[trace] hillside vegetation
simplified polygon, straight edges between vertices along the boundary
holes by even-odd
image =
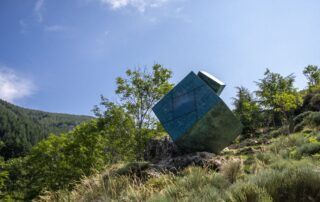
[[[90,177],[83,178],[81,182],[71,192],[67,191],[49,192],[40,197],[37,201],[191,201],[219,201],[242,202],[263,202],[272,201],[276,202],[311,201],[320,201],[320,168],[319,163],[320,153],[320,133],[306,132],[286,136],[282,135],[276,138],[268,138],[270,134],[258,139],[252,139],[253,145],[248,142],[240,142],[233,145],[236,149],[225,149],[220,156],[227,159],[218,170],[211,169],[210,163],[203,167],[189,167],[176,173],[168,172],[155,172],[149,169],[148,163],[143,162],[132,164],[116,164]]]
[[[156,63],[150,72],[145,69],[128,70],[124,78],[120,77],[116,79],[117,88],[115,92],[119,97],[119,103],[112,102],[102,96],[100,106],[95,106],[94,111],[97,118],[81,124],[71,131],[51,136],[37,143],[26,156],[0,162],[0,196],[2,200],[11,201],[171,201],[239,201],[247,202],[264,201],[320,201],[320,195],[320,132],[320,69],[316,66],[304,67],[303,74],[309,79],[306,89],[297,89],[294,85],[295,75],[282,76],[267,69],[263,77],[256,82],[258,90],[252,93],[244,87],[238,87],[234,102],[234,112],[245,127],[234,143],[218,154],[211,154],[209,160],[185,167],[170,169],[159,169],[153,163],[145,161],[145,149],[148,142],[166,137],[167,134],[151,112],[152,106],[174,86],[169,82],[171,71]]]
[[[23,156],[27,154],[30,150],[32,146],[39,142],[39,141],[48,137],[50,133],[59,134],[63,132],[66,132],[72,129],[77,125],[92,118],[93,117],[53,113],[27,109],[16,106],[0,99],[0,136],[1,144],[0,155],[7,159],[14,157]]]

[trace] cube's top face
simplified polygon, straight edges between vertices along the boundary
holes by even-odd
[[[226,85],[221,81],[212,75],[204,71],[200,71],[198,74],[198,75],[203,81],[207,83],[207,85],[213,89],[217,95],[220,95],[223,90],[224,89]]]
[[[195,74],[196,73],[191,72],[166,95],[154,106],[153,110],[160,121],[166,130],[170,135],[175,142],[177,140],[185,133],[200,119],[215,105],[222,101],[212,88],[204,81]]]

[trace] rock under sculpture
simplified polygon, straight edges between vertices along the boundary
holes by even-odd
[[[225,86],[225,84],[206,72],[200,71],[197,76],[194,72],[191,72],[167,94],[153,107],[153,110],[156,115],[165,129],[169,134],[173,140],[179,147],[188,152],[204,151],[218,153],[232,142],[242,131],[242,125],[232,112],[219,96]]]

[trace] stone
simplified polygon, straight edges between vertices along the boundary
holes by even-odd
[[[218,153],[232,142],[242,131],[242,125],[232,112],[219,96],[225,86],[225,84],[206,72],[201,72],[197,75],[193,72],[191,72],[179,83],[154,106],[153,110],[163,126],[175,143],[177,145],[186,152],[209,152]]]
[[[145,149],[144,154],[144,161],[151,162],[150,167],[153,171],[159,172],[164,171],[176,172],[181,170],[189,166],[197,166],[204,167],[215,170],[219,170],[223,162],[225,162],[225,158],[220,156],[216,156],[215,154],[207,152],[203,152],[185,153],[178,147],[175,144],[172,140],[167,137],[161,138],[156,138],[149,140]]]
[[[149,162],[156,163],[157,163],[165,159],[171,158],[183,155],[183,151],[177,146],[174,143],[167,135],[166,137],[160,138],[153,138],[148,141],[146,145],[146,147],[144,151],[144,160]]]

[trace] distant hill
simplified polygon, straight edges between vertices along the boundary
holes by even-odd
[[[62,132],[66,132],[72,129],[77,125],[83,122],[93,118],[94,117],[87,116],[73,115],[56,113],[52,113],[35,110],[27,109],[17,106],[7,102],[0,99],[0,149],[0,155],[6,159],[14,157],[23,156],[30,151],[31,147],[41,140],[47,137],[51,133],[58,134]]]

